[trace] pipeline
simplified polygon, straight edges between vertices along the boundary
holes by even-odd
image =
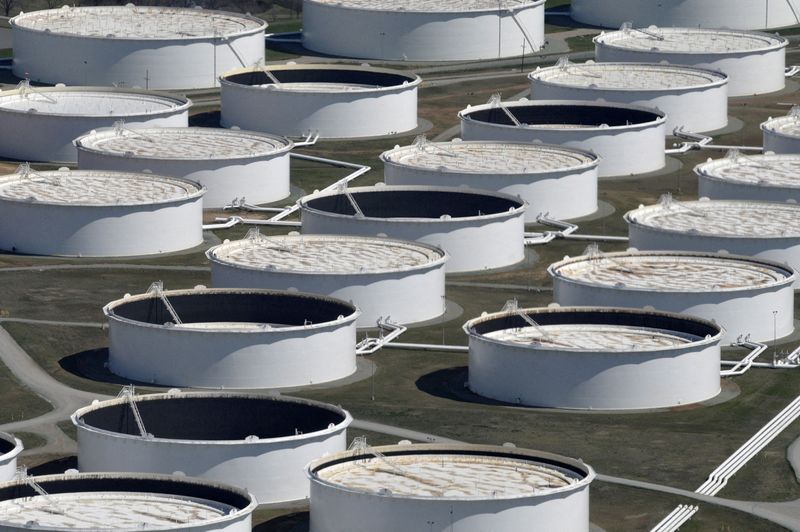
[[[764,147],[748,146],[734,146],[713,144],[713,137],[696,133],[686,131],[681,126],[673,131],[673,135],[678,138],[684,140],[680,144],[676,143],[673,149],[666,149],[665,153],[669,155],[686,153],[690,151],[703,149],[718,150],[724,150],[753,151],[762,152]]]
[[[536,222],[542,225],[554,227],[558,229],[557,231],[547,231],[539,233],[528,232],[524,233],[524,241],[525,245],[536,245],[545,244],[557,239],[595,241],[620,242],[628,242],[628,237],[620,236],[604,235],[574,234],[578,229],[577,225],[568,222],[552,219],[548,217],[549,213],[537,215]]]
[[[734,364],[732,369],[720,371],[720,376],[724,377],[744,375],[753,365],[755,360],[769,347],[766,344],[749,341],[749,335],[742,340],[737,338],[737,342],[730,344],[734,347],[742,347],[750,349],[752,351],[735,364]]]

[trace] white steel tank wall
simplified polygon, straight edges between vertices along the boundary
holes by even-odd
[[[392,322],[406,324],[430,320],[443,314],[445,303],[445,262],[440,262],[432,266],[404,272],[337,274],[295,273],[266,269],[260,270],[240,267],[210,259],[212,284],[215,288],[261,288],[283,290],[294,288],[302,292],[322,294],[353,303],[362,312],[357,321],[357,327],[375,327],[378,318],[391,317]]]
[[[355,315],[329,324],[314,325],[298,330],[275,329],[262,331],[206,330],[183,328],[179,326],[166,327],[135,323],[109,317],[109,369],[116,374],[132,380],[162,385],[218,388],[276,388],[307,385],[339,379],[350,375],[356,371],[355,347],[356,343]]]
[[[734,182],[705,175],[699,172],[696,167],[695,172],[698,177],[698,196],[712,199],[729,200],[748,200],[782,202],[789,200],[800,202],[800,182],[797,187],[781,186],[772,186],[750,183]]]
[[[800,153],[800,136],[790,135],[784,134],[765,127],[762,123],[761,130],[762,128],[763,149],[764,153],[771,152],[778,154],[793,154]]]
[[[24,448],[22,442],[17,438],[7,433],[0,432],[0,439],[4,440],[15,447],[2,455],[0,455],[0,482],[12,480],[15,478],[17,471],[17,458]]]
[[[693,27],[747,29],[762,29],[783,27],[798,24],[800,8],[796,0],[600,0],[571,0],[571,17],[581,23],[610,28],[618,28],[625,22],[632,22],[634,27],[646,27],[650,25],[658,25],[664,27]]]
[[[305,0],[303,4],[303,44],[305,48],[335,56],[392,60],[427,61],[473,60],[520,56],[525,42],[526,53],[531,53],[531,43],[527,42],[510,12],[504,8],[498,20],[498,11],[472,11],[416,12],[412,11],[346,8],[332,3],[325,4],[311,0]],[[531,0],[530,5],[514,9],[514,16],[524,28],[536,49],[542,47],[545,41],[544,20],[545,1]]]
[[[202,160],[180,159],[151,159],[135,156],[130,157],[83,149],[78,143],[77,150],[78,167],[82,169],[115,170],[140,172],[148,169],[155,174],[189,179],[206,187],[206,193],[203,200],[204,209],[221,208],[229,204],[236,198],[245,197],[250,204],[262,204],[274,202],[288,197],[290,193],[290,155],[288,151],[277,154],[238,159],[212,159]]]
[[[675,65],[685,65],[719,71],[728,75],[728,97],[748,96],[769,93],[781,90],[785,87],[785,44],[783,47],[752,52],[699,53],[688,53],[624,49],[608,45],[595,38],[595,57],[598,62],[629,62],[652,63],[666,62]]]
[[[185,250],[199,245],[203,242],[202,227],[202,193],[186,199],[148,205],[74,206],[66,204],[49,204],[12,201],[0,198],[0,249],[26,254],[45,255],[106,257],[148,255]]]
[[[226,37],[194,39],[154,40],[79,37],[48,32],[28,30],[14,25],[13,30],[15,44],[12,70],[15,76],[38,82],[54,84],[140,87],[146,89],[197,89],[217,86],[219,74],[237,68],[254,66],[264,62],[264,28],[250,34]]]

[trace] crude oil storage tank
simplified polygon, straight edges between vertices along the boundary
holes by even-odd
[[[23,13],[11,19],[14,46],[13,73],[18,77],[53,84],[143,87],[151,89],[197,89],[217,86],[217,75],[231,69],[258,65],[264,62],[264,38],[266,22],[248,15],[198,9],[138,6],[130,4],[124,6],[100,6],[64,7]]]
[[[714,160],[709,160],[696,166],[694,170],[698,178],[699,196],[714,199],[739,200],[753,200],[783,202],[790,200],[800,203],[800,182],[797,177],[800,173],[800,154],[762,155],[745,155],[737,151],[730,151],[726,157]]]
[[[625,22],[629,22],[638,27],[645,27],[655,23],[663,26],[748,29],[764,29],[790,26],[800,23],[800,9],[795,0],[598,0],[572,0],[571,5],[571,16],[575,21],[596,26],[618,28]]]
[[[789,41],[780,36],[761,32],[724,29],[706,29],[694,27],[675,28],[650,26],[645,29],[638,29],[625,26],[620,30],[604,33],[594,38],[596,60],[602,62],[667,63],[677,65],[687,65],[722,72],[728,76],[728,97],[746,96],[773,92],[783,89],[785,85],[786,48]]]
[[[0,483],[0,528],[5,531],[56,530],[127,531],[150,530],[192,532],[249,532],[252,527],[252,514],[256,507],[255,499],[243,489],[209,481],[184,477],[148,474],[98,473],[74,474],[63,474],[31,477]],[[34,486],[40,488],[45,494],[38,491]]]
[[[564,101],[521,101],[502,102],[497,98],[492,98],[488,104],[470,106],[459,113],[461,125],[461,135],[464,140],[488,140],[520,142],[535,142],[558,145],[591,151],[600,157],[599,177],[639,174],[659,170],[666,165],[665,152],[666,119],[664,112],[643,107],[616,103]]]
[[[476,318],[466,323],[464,329],[469,338],[469,387],[473,392],[492,399],[529,406],[554,408],[615,410],[661,408],[699,402],[716,396],[720,390],[720,341],[723,329],[713,322],[685,315],[632,309],[591,307],[556,307],[524,309],[514,308]]]
[[[524,215],[527,205],[523,200],[507,194],[464,188],[416,186],[380,186],[356,187],[341,191],[316,193],[299,199],[303,234],[325,233],[370,236],[385,236],[407,240],[415,240],[441,248],[450,256],[445,269],[451,273],[499,268],[516,264],[524,259]]]
[[[699,201],[679,202],[666,195],[658,204],[640,207],[625,214],[625,220],[628,224],[630,246],[642,250],[680,250],[717,252],[721,250],[740,255],[761,257],[784,263],[800,271],[800,205],[793,203],[777,203],[762,201],[710,200],[704,198]]]
[[[414,74],[362,65],[289,64],[234,70],[221,76],[221,123],[223,127],[233,127],[294,137],[318,134],[323,138],[352,138],[387,135],[406,132],[417,128],[417,90],[422,80]],[[341,34],[341,28],[336,28],[337,34]]]
[[[400,532],[430,530],[436,532],[456,530],[463,532],[500,532],[589,531],[589,487],[595,476],[594,470],[582,461],[553,454],[505,446],[449,444],[408,444],[351,450],[315,460],[308,465],[307,474],[311,482],[310,513],[310,532]]]
[[[545,0],[452,0],[445,2],[428,0],[303,0],[303,44],[306,49],[336,56],[390,60],[427,61],[477,60],[518,56],[523,53],[539,50],[545,43],[544,18]]]
[[[568,219],[589,215],[597,210],[597,177],[599,158],[591,152],[558,146],[525,143],[478,141],[429,142],[420,137],[413,145],[395,148],[385,152],[380,157],[384,165],[385,183],[389,185],[467,186],[478,189],[494,190],[517,196],[529,203],[525,218],[528,223],[536,222],[537,216],[547,213],[554,219]]]
[[[250,204],[270,203],[286,198],[290,192],[290,153],[293,143],[285,138],[262,133],[215,128],[187,127],[145,128],[130,129],[120,126],[91,132],[75,140],[79,168],[92,169],[136,171],[150,171],[154,173],[190,179],[206,187],[204,208],[223,208],[237,198],[246,198]]]
[[[17,458],[24,448],[22,443],[19,439],[12,435],[4,432],[0,432],[0,482],[10,480],[14,478],[17,470]]]
[[[380,318],[390,318],[393,323],[405,324],[430,320],[443,314],[445,305],[445,265],[448,257],[441,249],[422,243],[384,238],[338,235],[295,234],[284,236],[264,236],[252,230],[246,238],[212,247],[206,254],[211,265],[213,287],[224,287],[283,289],[292,288],[306,292],[322,294],[352,302],[361,312],[357,322],[359,327],[374,327]]]
[[[109,471],[170,474],[179,471],[187,475],[238,486],[252,493],[260,505],[308,498],[309,485],[303,471],[306,464],[315,458],[347,449],[346,430],[353,419],[348,412],[335,406],[308,400],[276,396],[214,392],[175,392],[134,396],[124,393],[117,399],[94,403],[75,412],[71,418],[77,430],[79,469],[83,472]],[[137,411],[141,422],[139,426],[136,417]]]
[[[677,128],[700,132],[724,128],[728,122],[727,76],[719,72],[688,66],[640,63],[597,63],[590,61],[580,64],[571,63],[564,57],[555,67],[538,68],[528,76],[531,83],[531,92],[533,100],[557,100],[604,101],[638,105],[661,110],[666,114],[666,127],[668,134]]]
[[[355,371],[356,321],[359,313],[352,304],[320,295],[291,292],[248,289],[196,289],[163,291],[160,283],[154,283],[147,293],[125,297],[107,304],[103,310],[109,322],[109,369],[114,373],[131,380],[162,385],[237,388],[277,388],[312,384],[344,378]]]
[[[681,251],[632,251],[600,254],[594,250],[583,256],[565,259],[549,266],[548,272],[553,279],[555,302],[565,306],[604,306],[642,308],[649,306],[659,310],[689,314],[714,321],[726,329],[721,342],[733,342],[740,336],[749,335],[752,341],[765,341],[790,335],[794,328],[794,293],[792,285],[798,275],[788,266],[765,259],[722,254]]]
[[[772,152],[780,154],[785,153],[800,153],[800,106],[794,106],[786,116],[771,118],[761,124],[764,152]]]
[[[32,87],[25,81],[15,90],[0,92],[0,120],[4,125],[0,130],[0,157],[27,161],[45,161],[73,163],[77,160],[76,150],[72,143],[73,139],[93,129],[112,126],[116,121],[124,120],[129,127],[154,126],[169,126],[184,127],[188,125],[188,112],[191,102],[188,98],[164,93],[131,89],[96,87]]]
[[[38,172],[23,164],[16,173],[0,176],[0,249],[23,254],[104,257],[146,255],[184,250],[202,244],[202,197],[205,191],[200,185],[186,180],[149,174],[66,169]]]

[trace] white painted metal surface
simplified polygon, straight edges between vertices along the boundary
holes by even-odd
[[[469,388],[477,394],[509,403],[551,408],[616,410],[662,408],[699,402],[716,396],[720,390],[720,341],[724,330],[712,322],[684,315],[618,308],[563,307],[556,308],[513,309],[481,316],[466,323],[463,328],[469,338]]]
[[[96,87],[31,87],[24,82],[15,90],[0,92],[0,121],[4,125],[0,130],[0,157],[27,161],[45,161],[73,163],[78,159],[72,140],[91,130],[111,126],[119,120],[124,120],[128,127],[157,126],[187,127],[188,123],[188,112],[191,102],[188,98],[164,93],[131,89]]]
[[[17,458],[24,448],[21,440],[8,433],[0,432],[0,453],[0,482],[11,480],[15,477],[17,466]]]
[[[786,116],[770,118],[761,124],[764,153],[773,152],[779,154],[783,154],[800,153],[800,106],[794,106]]]
[[[91,132],[75,140],[79,168],[130,171],[147,170],[157,174],[179,177],[195,181],[206,187],[203,203],[205,208],[222,208],[238,198],[245,198],[249,204],[269,203],[286,198],[290,192],[290,151],[293,145],[288,139],[262,133],[212,128],[191,127],[143,128],[132,129],[117,127]]]
[[[672,28],[650,26],[643,30],[625,27],[621,30],[604,33],[594,38],[596,60],[602,62],[668,63],[675,65],[686,65],[723,72],[728,76],[728,96],[733,97],[754,95],[779,91],[785,87],[786,48],[788,43],[786,39],[777,35],[752,31],[743,31],[724,29],[705,29],[693,27]]]
[[[571,5],[571,15],[576,21],[591,25],[617,29],[625,22],[630,22],[637,27],[645,27],[655,24],[662,26],[747,29],[762,29],[784,27],[800,23],[800,3],[796,0],[572,0]]]
[[[321,295],[250,289],[211,289],[198,288],[191,290],[172,290],[163,292],[182,322],[178,324],[155,291],[113,301],[103,308],[109,323],[109,369],[116,374],[137,381],[162,385],[223,388],[280,388],[332,381],[352,374],[356,368],[355,355],[357,310],[351,304]]]
[[[345,191],[312,194],[299,200],[303,233],[309,234],[320,233],[379,236],[418,241],[443,249],[450,257],[446,265],[447,273],[482,270],[509,266],[524,260],[524,215],[527,205],[523,200],[506,194],[465,188],[414,186],[374,186],[351,188]]]
[[[637,105],[658,109],[666,114],[666,128],[668,133],[678,128],[696,132],[711,131],[724,128],[728,122],[727,76],[719,72],[694,67],[648,63],[594,62],[572,63],[563,58],[556,66],[535,69],[528,77],[531,83],[531,95],[534,100],[558,100],[603,101]]]
[[[591,152],[557,146],[523,143],[470,141],[432,142],[419,139],[413,145],[395,148],[382,154],[386,185],[467,186],[478,189],[493,190],[517,196],[529,203],[525,218],[528,223],[536,222],[537,215],[548,213],[550,217],[561,220],[589,215],[597,210],[597,175],[599,158]]]
[[[800,154],[764,155],[746,155],[739,152],[730,152],[726,157],[701,163],[693,169],[698,178],[698,196],[712,199],[733,200],[750,200],[784,202],[790,200],[800,203]]]
[[[310,134],[318,134],[323,138],[352,138],[398,134],[417,128],[417,89],[422,81],[418,76],[404,72],[367,66],[312,64],[288,64],[257,68],[236,70],[221,76],[221,123],[223,127],[237,127],[292,137],[304,137]]]
[[[423,531],[500,532],[589,531],[589,487],[595,475],[593,469],[581,461],[553,454],[504,446],[409,444],[352,450],[316,460],[306,468],[311,481],[310,532],[394,532]]]
[[[721,342],[733,342],[741,335],[749,335],[752,341],[768,341],[790,335],[794,328],[794,293],[792,285],[797,276],[794,270],[779,263],[760,258],[682,251],[630,251],[614,253],[597,253],[566,259],[549,266],[548,273],[553,277],[555,302],[565,306],[607,306],[637,308],[649,306],[659,310],[689,314],[714,321],[726,329]]]
[[[216,531],[225,532],[250,532],[252,525],[252,513],[257,505],[255,499],[243,489],[199,479],[151,474],[99,473],[66,473],[66,474],[31,477],[0,483],[0,528],[5,531],[26,530],[90,530],[94,531],[149,530],[196,532]]]
[[[17,173],[0,176],[0,249],[24,254],[100,257],[148,255],[183,250],[202,244],[202,200],[204,189],[191,181],[163,176],[119,172],[63,169],[53,171],[35,172],[23,164]]]
[[[335,406],[308,400],[276,396],[213,392],[171,392],[120,398],[96,403],[76,411],[71,418],[77,429],[79,469],[83,472],[115,471],[171,474],[175,471],[248,489],[260,505],[308,498],[309,484],[303,469],[308,462],[326,454],[344,451],[347,445],[346,430],[353,420],[348,412]],[[149,437],[142,437],[134,421],[130,400],[134,402]]]
[[[243,240],[223,243],[208,250],[206,254],[211,265],[212,286],[220,287],[283,289],[292,288],[305,292],[323,294],[354,303],[361,312],[357,322],[359,327],[375,327],[378,319],[391,317],[392,323],[405,324],[429,320],[439,316],[444,312],[446,253],[440,249],[417,242],[394,240],[386,238],[311,234],[280,236],[265,236],[252,232]]]
[[[18,77],[51,84],[122,86],[156,89],[192,89],[214,87],[220,74],[232,69],[263,64],[265,22],[249,15],[200,9],[136,6],[129,4],[125,6],[71,7],[36,11],[18,15],[11,20],[14,43],[13,72]]]
[[[489,140],[519,142],[535,142],[558,145],[591,151],[600,157],[599,176],[603,177],[646,173],[662,169],[665,164],[665,153],[666,118],[663,112],[637,106],[597,102],[555,101],[516,101],[502,102],[495,100],[487,104],[468,107],[459,113],[461,124],[461,135],[464,140]]]
[[[482,0],[437,2],[425,0],[382,1],[358,0],[303,0],[303,45],[308,49],[336,56],[411,61],[444,61],[489,59],[518,56],[525,52],[530,53],[541,48],[545,41],[544,20],[545,0]]]

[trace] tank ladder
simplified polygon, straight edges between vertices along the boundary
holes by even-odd
[[[552,341],[552,339],[546,332],[542,326],[521,309],[520,310],[518,301],[516,298],[507,300],[500,312],[509,312],[520,318],[541,335],[541,339],[547,341]]]
[[[118,398],[122,398],[126,399],[132,412],[139,431],[142,438],[150,438],[151,436],[146,430],[139,410],[135,400],[135,389],[133,385],[125,385],[118,394]]]
[[[619,270],[629,274],[634,274],[634,271],[626,266],[622,263],[610,257],[605,253],[599,249],[599,247],[595,242],[586,247],[583,253],[585,255],[592,261],[593,268],[597,264],[593,261],[605,260],[613,264]]]
[[[632,22],[624,22],[621,27],[620,30],[624,32],[635,31],[641,33],[659,41],[665,41],[665,36],[661,35],[647,29],[637,28],[633,27]]]
[[[35,89],[30,83],[30,79],[26,78],[26,79],[20,81],[17,86],[20,96],[24,99],[28,98],[30,94],[35,94],[39,96],[53,104],[57,103],[57,100],[51,97],[46,94]]]
[[[523,125],[513,114],[507,107],[503,105],[500,93],[495,93],[488,99],[488,104],[493,108],[497,108],[503,111],[506,116],[518,127],[523,127]]]
[[[501,12],[504,8],[511,17],[514,22],[520,30],[524,38],[533,51],[538,51],[542,47],[535,45],[528,31],[521,22],[516,15],[515,10],[511,7],[503,5],[503,0],[498,0],[498,5]]]
[[[40,496],[50,508],[50,511],[64,516],[64,512],[57,504],[47,491],[36,481],[34,477],[28,474],[26,466],[21,466],[16,469],[16,478],[23,482]]]
[[[364,214],[353,196],[348,189],[347,183],[342,183],[337,187],[337,191],[345,196],[355,211],[355,216],[358,218],[363,218]]]
[[[181,324],[183,323],[169,300],[163,290],[163,281],[156,281],[151,284],[147,291],[148,294],[152,293],[159,297],[165,307],[172,317],[175,324]]]

